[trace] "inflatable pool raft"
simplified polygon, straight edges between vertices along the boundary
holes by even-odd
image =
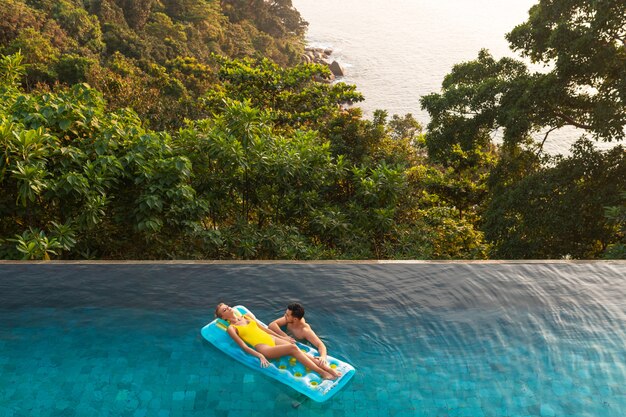
[[[287,385],[317,402],[324,402],[331,398],[351,379],[355,372],[355,368],[349,364],[333,357],[326,356],[330,366],[340,372],[341,376],[335,380],[324,380],[316,373],[307,369],[293,357],[287,356],[270,360],[270,366],[266,368],[261,367],[259,359],[248,354],[239,347],[226,331],[228,323],[221,319],[215,319],[201,330],[202,336],[223,352],[247,366]],[[303,351],[313,356],[319,356],[318,350],[297,342],[298,347]],[[244,306],[233,307],[242,314],[250,313]]]

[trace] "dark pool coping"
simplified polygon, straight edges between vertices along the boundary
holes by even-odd
[[[0,260],[0,265],[260,265],[326,265],[343,264],[347,265],[360,264],[378,265],[385,264],[611,264],[626,265],[626,260],[320,260],[308,261],[286,260],[63,260],[41,261]]]

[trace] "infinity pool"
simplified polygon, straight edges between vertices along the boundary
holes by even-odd
[[[626,263],[555,263],[547,263],[231,264],[0,264],[0,417],[11,416],[206,416],[399,416],[499,417],[540,416],[623,417],[626,413]],[[305,305],[307,318],[325,342],[330,354],[352,363],[358,370],[352,381],[329,402],[321,404],[307,400],[289,388],[235,362],[200,337],[199,329],[211,319],[217,301],[245,305],[266,323],[282,314],[287,303],[296,300]]]

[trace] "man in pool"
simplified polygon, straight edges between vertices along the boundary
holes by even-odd
[[[269,328],[279,335],[289,337],[284,331],[280,328],[286,326],[287,329],[296,339],[309,341],[318,351],[320,355],[316,360],[320,361],[320,365],[328,366],[327,355],[327,350],[325,345],[312,329],[310,325],[305,321],[304,316],[305,312],[303,307],[297,303],[292,303],[288,305],[284,315],[269,324]]]

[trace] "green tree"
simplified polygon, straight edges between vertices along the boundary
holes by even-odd
[[[567,125],[583,128],[596,137],[607,141],[623,139],[626,122],[626,59],[625,40],[626,8],[623,2],[610,0],[590,3],[583,1],[558,0],[554,1],[541,1],[531,9],[528,21],[514,29],[508,36],[512,48],[536,62],[552,65],[551,71],[530,73],[524,63],[508,58],[496,61],[483,49],[476,60],[456,65],[444,80],[441,93],[427,95],[421,99],[422,106],[431,114],[427,144],[431,156],[444,162],[448,151],[458,144],[462,151],[481,149],[491,140],[495,131],[501,130],[505,147],[525,143],[531,135],[547,131],[544,142],[550,132]]]
[[[316,81],[315,77],[322,77],[330,73],[327,67],[303,64],[288,68],[282,68],[268,59],[256,60],[249,59],[231,60],[216,55],[214,58],[220,67],[217,73],[219,82],[205,95],[204,102],[209,114],[223,111],[225,98],[240,101],[249,100],[253,107],[266,109],[277,124],[294,128],[303,127],[315,128],[334,115],[341,111],[341,105],[359,102],[364,98],[356,90],[356,86],[339,83],[331,85]]]
[[[588,130],[597,138],[607,141],[623,139],[625,134],[626,116],[626,3],[621,0],[586,1],[582,0],[541,0],[529,11],[529,19],[506,36],[512,48],[533,61],[552,65],[552,69],[546,74],[537,75],[536,82],[549,88],[549,96],[541,102],[544,110],[555,119],[554,125],[572,125]]]
[[[54,1],[44,7],[49,14],[59,25],[79,46],[88,49],[84,52],[97,54],[102,52],[105,46],[102,37],[102,33],[100,23],[97,17],[81,7],[77,7],[73,2],[63,1]]]
[[[323,192],[332,182],[338,170],[329,153],[329,145],[320,140],[313,132],[295,131],[286,137],[274,129],[268,114],[250,106],[250,102],[226,101],[223,114],[218,117],[191,123],[179,133],[178,146],[182,154],[190,155],[194,171],[193,186],[208,211],[203,222],[204,230],[197,235],[197,250],[204,256],[234,258],[309,258],[318,253],[317,244],[306,235],[314,214],[323,203]]]
[[[33,86],[40,82],[53,82],[57,75],[54,68],[58,60],[60,51],[51,43],[49,39],[33,28],[26,28],[10,43],[4,49],[5,53],[10,54],[18,52],[22,53],[25,61],[27,72],[26,84]]]
[[[124,12],[124,16],[130,27],[135,30],[142,30],[150,17],[153,7],[158,4],[158,0],[116,0]]]
[[[605,152],[597,151],[589,140],[580,140],[573,147],[571,156],[556,160],[554,166],[545,166],[508,186],[499,188],[490,201],[484,217],[484,228],[486,236],[494,244],[493,255],[498,258],[553,259],[568,257],[579,259],[590,259],[599,257],[611,242],[615,241],[615,232],[604,216],[604,207],[619,204],[619,191],[626,187],[626,160],[624,150],[621,146]]]
[[[481,51],[476,60],[456,65],[444,80],[442,92],[422,97],[421,104],[431,115],[426,141],[429,157],[458,179],[449,182],[441,177],[425,176],[436,180],[434,189],[428,189],[434,200],[443,197],[456,207],[473,206],[482,217],[478,223],[493,246],[493,256],[518,258],[537,257],[557,258],[567,256],[579,258],[597,257],[611,241],[609,229],[602,213],[604,206],[613,204],[618,191],[609,182],[619,183],[622,163],[619,149],[603,154],[592,149],[589,143],[581,140],[573,150],[573,156],[562,160],[541,156],[541,149],[552,131],[568,125],[584,129],[595,138],[609,141],[623,139],[626,122],[626,108],[624,104],[626,64],[624,23],[626,16],[624,3],[612,0],[595,2],[561,0],[541,1],[530,10],[529,20],[517,27],[507,36],[513,49],[534,62],[548,64],[546,71],[532,73],[523,62],[507,58],[496,61],[485,51]],[[496,160],[492,143],[497,133],[502,141]],[[481,193],[466,193],[477,185]]]
[[[222,3],[224,11],[234,23],[245,19],[254,22],[259,29],[275,37],[284,36],[288,34],[293,34],[297,36],[301,36],[305,33],[308,23],[303,20],[298,12],[293,6],[291,0],[272,0],[268,1],[260,0],[252,0],[248,1],[244,4],[235,0],[223,0]]]
[[[5,102],[0,102],[0,108],[4,109],[6,105],[12,101],[13,97],[9,94],[18,92],[19,82],[25,74],[25,67],[23,64],[23,55],[19,52],[12,55],[6,55],[0,56],[0,91],[6,98]]]
[[[534,106],[533,97],[545,94],[540,92],[541,88],[533,85],[533,77],[529,73],[526,65],[519,61],[509,58],[503,58],[497,61],[485,50],[481,50],[476,60],[455,65],[442,84],[442,92],[430,94],[421,98],[422,107],[428,111],[431,117],[428,127],[426,142],[430,158],[447,166],[466,167],[480,165],[485,153],[491,149],[493,139],[497,131],[501,130],[505,146],[515,146],[526,141],[531,133],[542,129],[547,121]]]
[[[169,135],[146,130],[132,111],[107,112],[101,94],[80,83],[70,88],[47,93],[27,94],[20,92],[15,83],[20,72],[19,55],[1,58],[0,117],[0,148],[3,152],[0,165],[0,237],[3,241],[0,251],[3,257],[47,258],[51,256],[78,257],[96,253],[101,257],[134,258],[173,257],[183,253],[186,233],[193,231],[201,210],[194,200],[195,192],[190,186],[191,167],[188,159],[172,152]]]
[[[241,58],[269,59],[281,65],[293,65],[299,61],[302,53],[305,23],[289,1],[224,2],[200,0],[97,0],[88,2],[41,0],[0,0],[0,53],[10,54],[21,50],[29,67],[24,81],[28,90],[53,87],[57,83],[68,84],[86,82],[103,92],[113,109],[131,107],[156,130],[182,127],[185,118],[196,119],[208,116],[198,99],[209,90],[219,90],[216,72],[220,65],[212,58],[213,54]],[[176,67],[176,62],[194,62],[210,72],[193,78]],[[124,60],[131,71],[120,74],[118,63]],[[341,94],[340,87],[326,89]],[[289,100],[295,104],[295,98]]]
[[[614,237],[604,253],[604,258],[611,259],[626,259],[626,192],[622,191],[620,195],[621,197],[621,205],[610,206],[605,208],[605,217],[612,228],[614,233]]]

